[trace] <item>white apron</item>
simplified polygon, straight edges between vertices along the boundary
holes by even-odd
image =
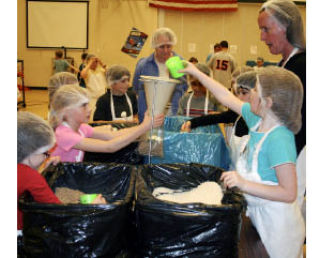
[[[114,104],[112,92],[110,92],[110,105],[111,109],[112,121],[116,120],[133,121],[133,113],[132,104],[130,99],[126,92],[125,95],[130,111],[131,115],[129,116],[127,116],[127,114],[124,110],[121,114],[121,117],[116,117],[115,113],[115,109]]]
[[[248,203],[246,215],[250,217],[252,223],[256,228],[263,243],[267,251],[271,258],[303,258],[303,244],[305,237],[305,226],[297,201],[290,203],[281,202],[264,199],[247,194],[244,195]],[[262,181],[258,173],[258,156],[262,145],[267,136],[278,126],[274,126],[265,134],[257,145],[253,155],[251,171],[247,171],[245,156],[241,154],[237,162],[237,170],[241,176],[248,180],[269,185],[275,185],[278,184],[270,181]],[[249,141],[249,137],[246,143],[244,142],[240,148],[243,150]]]
[[[195,92],[192,92],[189,97],[187,104],[186,111],[186,116],[190,116],[190,111],[191,101],[193,97],[194,93]],[[206,91],[206,95],[204,107],[204,114],[207,115],[208,113],[208,109],[209,97],[209,93],[207,89]]]
[[[249,137],[249,135],[245,135],[241,137],[235,135],[237,123],[241,117],[240,115],[236,120],[233,126],[231,127],[232,129],[231,133],[229,133],[227,141],[228,141],[229,150],[229,154],[231,159],[231,163],[230,168],[231,170],[235,169],[236,165],[236,163],[240,155],[240,152],[239,147],[244,143],[242,142],[247,142],[247,140]]]

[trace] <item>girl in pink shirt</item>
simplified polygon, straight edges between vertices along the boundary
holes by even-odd
[[[75,85],[64,85],[55,92],[52,103],[52,115],[49,120],[55,130],[56,140],[56,147],[52,155],[59,156],[62,162],[82,162],[85,151],[92,152],[102,152],[111,153],[119,150],[132,142],[137,138],[151,129],[152,123],[151,118],[147,113],[144,120],[141,124],[134,127],[122,129],[118,131],[112,131],[110,126],[104,126],[92,127],[87,124],[90,118],[91,110],[89,106],[89,94],[87,90]],[[154,118],[153,127],[158,127],[163,123],[164,115],[159,115]]]

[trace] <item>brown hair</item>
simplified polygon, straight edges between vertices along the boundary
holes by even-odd
[[[55,53],[55,56],[59,58],[62,58],[63,56],[63,52],[61,50],[57,50]]]

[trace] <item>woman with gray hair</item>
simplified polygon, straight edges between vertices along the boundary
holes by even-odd
[[[105,121],[115,121],[124,122],[122,121],[138,122],[137,112],[138,114],[137,99],[135,94],[132,90],[128,91],[130,80],[130,74],[129,70],[125,67],[121,65],[113,65],[109,67],[106,76],[107,82],[109,88],[106,93],[99,98],[96,104],[96,108],[94,113],[93,120],[96,121],[102,120]]]
[[[282,54],[282,59],[277,66],[283,67],[295,73],[300,79],[303,85],[304,91],[303,103],[301,112],[302,114],[302,126],[299,132],[296,133],[295,137],[297,153],[299,154],[306,144],[306,57],[304,28],[302,18],[298,7],[290,0],[270,0],[265,2],[260,9],[258,19],[258,24],[261,31],[260,37],[262,41],[264,41],[269,48],[270,52],[275,55]]]
[[[17,115],[17,173],[17,180],[18,200],[25,192],[29,192],[35,201],[42,203],[62,203],[55,195],[45,180],[37,170],[46,161],[49,156],[49,150],[54,146],[55,142],[54,132],[48,123],[41,118],[29,112],[24,112],[20,111]],[[18,232],[23,229],[23,212],[18,208]],[[59,161],[58,157],[54,157],[46,162],[46,167],[51,163],[55,164]]]
[[[152,38],[152,48],[154,48],[154,53],[147,57],[139,60],[136,66],[133,81],[133,86],[135,91],[138,96],[138,113],[139,121],[142,122],[147,106],[144,88],[143,81],[139,80],[141,75],[148,76],[157,76],[166,78],[170,77],[168,70],[166,67],[165,63],[170,57],[178,55],[173,51],[173,46],[176,45],[177,39],[175,33],[169,28],[162,27],[164,28],[159,28],[153,33]],[[180,83],[176,85],[171,100],[171,109],[169,112],[170,115],[176,115],[178,110],[179,102],[180,99],[188,87],[186,81],[186,77],[184,76]]]

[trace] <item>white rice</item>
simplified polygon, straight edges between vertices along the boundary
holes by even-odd
[[[199,185],[199,186],[188,191],[182,192],[178,190],[175,190],[163,187],[159,187],[154,189],[153,194],[154,197],[161,200],[174,202],[177,203],[201,203],[211,205],[220,205],[223,197],[223,193],[220,185],[215,182],[208,181],[210,182],[205,182]]]

